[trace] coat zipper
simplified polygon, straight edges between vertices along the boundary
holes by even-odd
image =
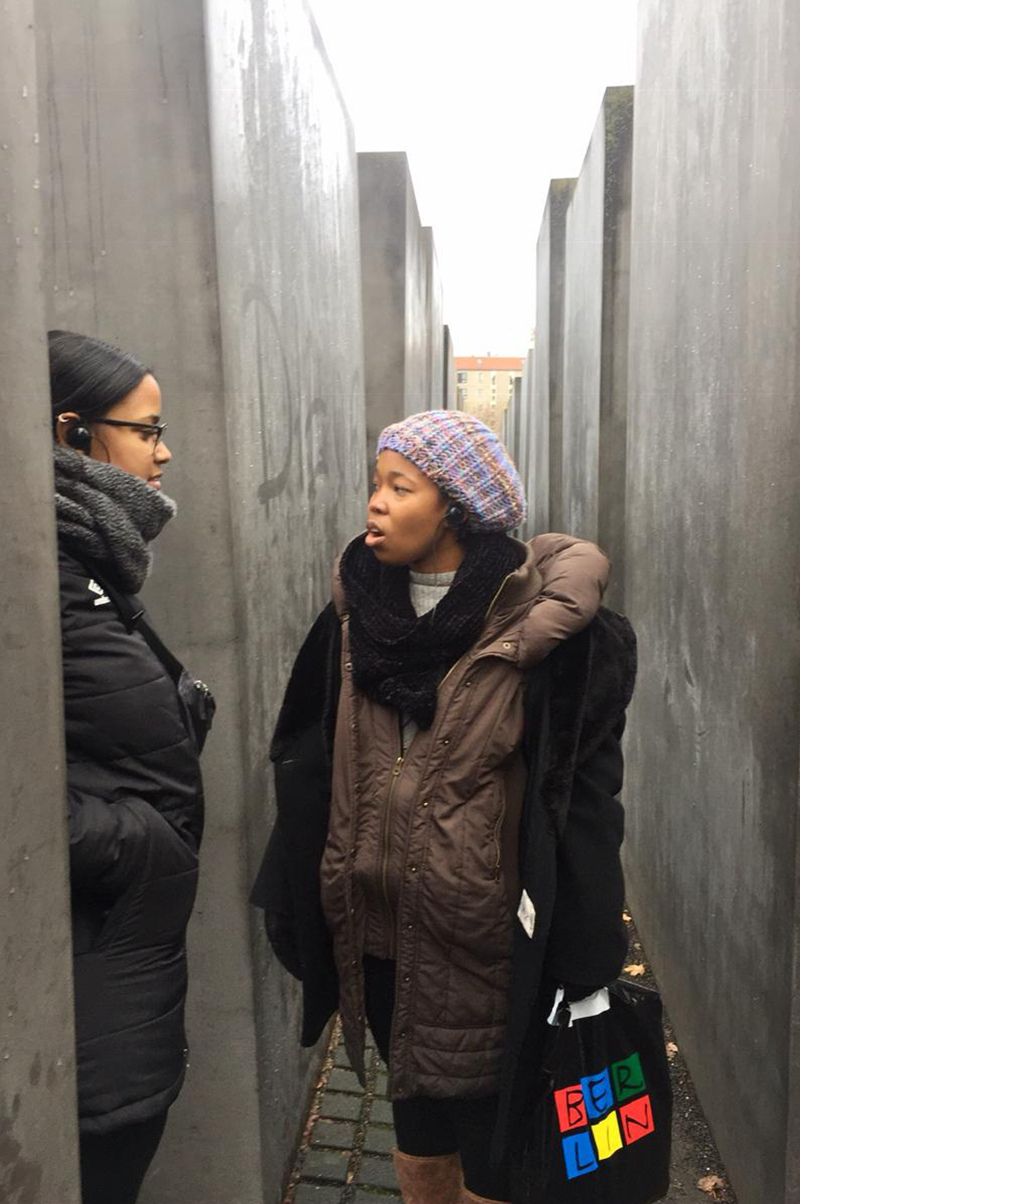
[[[391,811],[392,797],[396,781],[402,772],[404,758],[401,754],[397,759],[391,772],[383,816],[383,832],[381,870],[381,878],[382,892],[389,929],[393,928],[395,924],[395,918],[388,889],[388,870],[389,850],[391,831]]]
[[[396,782],[402,771],[404,757],[402,753],[397,759],[391,772],[383,816],[383,832],[381,870],[382,894],[390,931],[395,925],[395,918],[388,889],[388,864],[390,848],[392,797]],[[486,622],[512,574],[506,575],[492,599],[486,611],[484,618]],[[443,684],[465,657],[460,657],[441,679],[439,686]],[[500,851],[497,845],[497,869],[499,862]],[[401,750],[403,736],[401,727]]]
[[[483,622],[487,620],[502,593],[505,586],[513,574],[511,573],[506,576],[503,580],[490,603],[486,611]],[[439,682],[439,689],[465,657],[470,655],[470,652],[460,657],[451,667]]]

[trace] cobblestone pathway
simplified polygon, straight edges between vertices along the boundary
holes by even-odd
[[[386,1098],[386,1069],[368,1035],[367,1086],[363,1093],[350,1066],[335,1028],[283,1204],[379,1204],[401,1200],[390,1155],[394,1144],[391,1107]],[[665,1204],[737,1204],[677,1044],[667,1016],[664,1025],[673,1086],[674,1101],[670,1190]],[[628,913],[624,914],[630,939],[628,963],[646,967],[638,981],[657,987],[652,967],[646,964],[640,939]],[[708,1191],[698,1185],[707,1180]]]
[[[346,1063],[346,1056],[335,1029],[311,1110],[285,1204],[376,1204],[401,1200],[390,1155],[394,1144],[391,1107],[386,1098],[386,1069],[373,1045],[368,1049],[367,1088],[362,1092],[356,1076]]]

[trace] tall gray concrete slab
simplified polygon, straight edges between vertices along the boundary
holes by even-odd
[[[404,153],[358,153],[360,231],[365,352],[366,463],[373,464],[379,433],[387,426],[404,415],[405,308],[407,203],[408,166]]]
[[[422,227],[422,249],[425,271],[427,306],[426,312],[428,389],[426,402],[417,409],[444,408],[443,400],[445,359],[444,328],[442,320],[443,296],[433,229],[429,227]]]
[[[404,414],[408,415],[428,409],[432,378],[429,360],[430,346],[429,286],[428,271],[432,256],[432,244],[430,234],[427,240],[423,237],[412,180],[408,174],[407,183],[407,203],[405,307]]]
[[[534,420],[527,449],[534,500],[534,514],[530,529],[532,533],[563,528],[564,520],[562,482],[563,433],[562,396],[565,242],[566,213],[577,181],[571,178],[551,180],[537,244],[537,281],[533,392],[531,402]]]
[[[48,0],[39,4],[39,68],[50,99],[45,127],[50,168],[43,172],[49,321],[111,339],[147,359],[161,382],[175,456],[166,480],[181,512],[160,538],[145,600],[168,643],[215,690],[220,710],[203,759],[208,812],[199,896],[190,933],[189,1076],[142,1194],[144,1204],[190,1199],[240,1204],[278,1199],[315,1065],[298,1047],[296,985],[272,962],[246,900],[270,818],[267,736],[299,638],[326,598],[329,558],[359,523],[364,484],[356,171],[347,119],[313,22],[300,5],[116,0],[83,10]]]
[[[523,373],[512,380],[512,394],[504,418],[504,443],[514,463],[518,464],[518,457],[520,413],[523,399]]]
[[[443,325],[443,394],[441,400],[436,403],[436,408],[456,409],[456,384],[455,354],[449,326]]]
[[[378,436],[383,428],[407,415],[428,408],[433,385],[429,364],[429,288],[427,264],[431,256],[431,239],[429,235],[427,256],[407,159],[403,152],[361,152],[357,157],[359,178],[363,312],[364,316],[366,427],[368,462],[373,463]]]
[[[515,460],[513,449],[515,438],[514,426],[516,417],[511,396],[511,399],[503,415],[502,441],[505,448],[511,459]]]
[[[0,283],[6,314],[0,326],[0,408],[5,433],[0,445],[0,502],[7,518],[0,533],[0,559],[5,567],[0,587],[0,695],[6,702],[0,733],[0,763],[3,767],[0,818],[5,853],[0,861],[0,951],[0,1199],[15,1204],[76,1204],[79,1199],[76,1095],[69,907],[61,652],[45,316],[41,285],[40,147],[33,4],[20,0],[0,7]]]
[[[527,351],[522,378],[522,401],[516,435],[518,457],[516,461],[527,500],[527,516],[521,530],[522,537],[528,539],[548,528],[537,525],[535,518],[535,500],[537,489],[533,465],[536,457],[535,418],[533,403],[534,389],[534,348]],[[547,517],[547,489],[546,485],[543,514]]]
[[[757,6],[702,0],[681,6],[647,0],[641,6],[634,117],[628,427],[627,610],[638,632],[641,666],[627,730],[627,867],[629,896],[700,1096],[741,1204],[766,1204],[795,1199],[795,1145],[789,1142],[797,827],[798,276],[797,47],[796,7],[785,0],[765,0]]]
[[[244,633],[241,683],[244,693],[244,783],[238,853],[247,867],[244,894],[258,865],[271,826],[273,792],[267,752],[290,666],[311,621],[329,599],[332,557],[363,527],[365,502],[363,344],[357,171],[352,129],[339,86],[309,8],[283,0],[205,0],[226,445],[230,454],[232,521],[239,630]],[[271,1200],[287,1175],[303,1122],[303,1102],[320,1058],[295,1046],[299,1010],[293,981],[272,955],[259,922],[253,944],[263,1190]],[[173,1168],[175,1151],[169,1147],[163,1166]]]
[[[613,562],[606,604],[622,608],[625,578],[625,548],[627,384],[631,174],[633,87],[607,88],[566,217],[564,285],[562,417],[562,497],[564,530],[599,543]]]

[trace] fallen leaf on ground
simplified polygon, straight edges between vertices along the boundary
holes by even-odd
[[[673,1058],[678,1052],[678,1045],[674,1042],[666,1042],[666,1050],[669,1058]]]
[[[624,967],[624,972],[634,977],[645,975],[646,967],[642,964],[632,964]]]
[[[701,1178],[697,1185],[700,1190],[710,1195],[714,1198],[719,1198],[725,1187],[725,1181],[717,1175],[712,1174]]]

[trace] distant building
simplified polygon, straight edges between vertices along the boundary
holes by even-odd
[[[474,414],[492,428],[500,438],[504,438],[504,415],[513,395],[513,382],[522,376],[523,359],[518,357],[455,357],[456,379],[456,391],[455,408]]]

